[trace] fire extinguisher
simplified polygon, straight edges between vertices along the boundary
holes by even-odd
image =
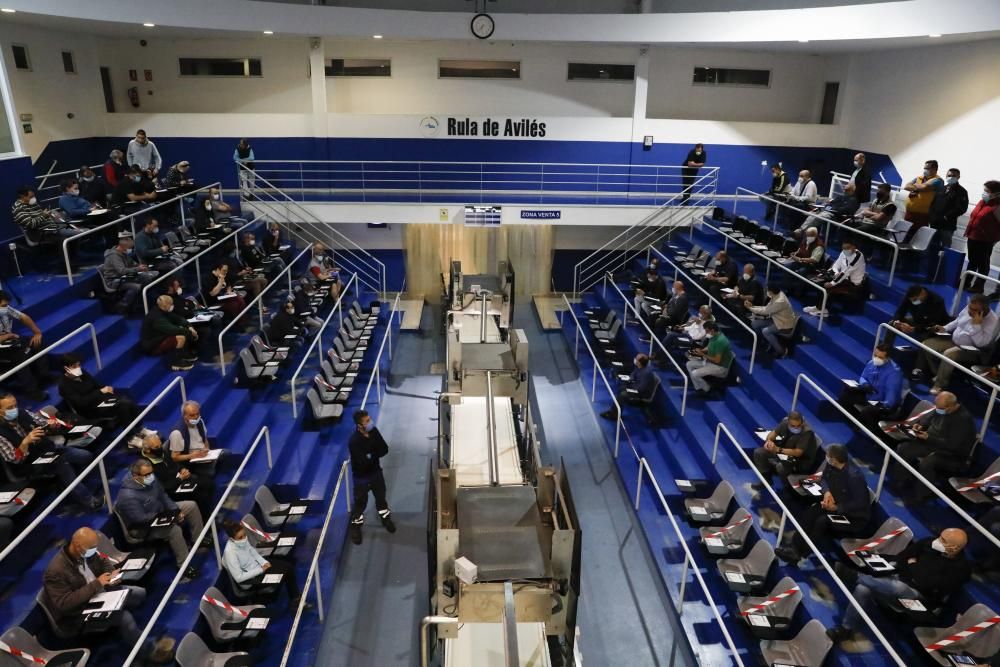
[[[137,108],[140,106],[140,102],[139,95],[137,87],[130,87],[127,91],[128,98],[132,106]]]

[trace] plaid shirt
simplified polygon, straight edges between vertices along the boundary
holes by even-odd
[[[0,456],[5,461],[9,463],[19,463],[25,458],[25,454],[19,449],[20,441],[16,442],[11,442],[0,432]],[[19,435],[22,440],[28,434],[18,421],[5,424]],[[34,426],[43,426],[48,422],[40,417],[30,417]]]

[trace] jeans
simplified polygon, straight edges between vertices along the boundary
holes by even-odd
[[[786,349],[778,334],[787,335],[792,331],[788,329],[779,329],[773,324],[773,320],[769,318],[767,319],[755,319],[752,323],[752,328],[765,339],[768,344],[777,355],[781,356],[785,354]]]
[[[724,378],[728,375],[729,371],[727,367],[716,364],[703,359],[692,359],[687,362],[686,367],[695,389],[699,391],[708,391],[710,387],[709,383],[704,379],[707,377],[717,377]]]
[[[861,607],[868,613],[873,607],[873,595],[881,595],[885,597],[901,598],[911,598],[916,597],[920,594],[914,589],[900,580],[896,575],[878,578],[867,574],[860,574],[852,592]],[[842,620],[842,626],[858,632],[864,625],[858,612],[853,605],[848,603],[846,612]]]

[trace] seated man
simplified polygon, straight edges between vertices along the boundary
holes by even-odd
[[[285,268],[284,262],[279,258],[271,259],[260,246],[257,245],[256,236],[253,232],[248,232],[242,235],[242,241],[240,249],[240,257],[245,265],[256,271],[264,273],[270,281],[278,274]]]
[[[845,240],[842,245],[842,251],[829,271],[819,276],[828,294],[828,303],[838,299],[856,301],[868,298],[865,293],[866,261],[864,255],[858,251],[854,242],[850,240]],[[822,293],[817,294],[817,306],[806,307],[802,311],[815,316],[825,316],[829,314],[828,310],[820,311],[818,306],[822,304]]]
[[[297,336],[303,328],[299,325],[294,302],[289,300],[284,303],[280,309],[271,320],[270,325],[269,341],[274,346],[280,346],[285,345],[285,338],[290,335]]]
[[[205,200],[204,205],[205,209],[210,215],[211,220],[216,224],[225,225],[231,228],[235,229],[247,224],[247,220],[243,218],[234,216],[234,210],[232,206],[222,200],[219,188],[211,188],[209,192],[209,197]]]
[[[245,291],[251,300],[257,297],[268,284],[268,280],[263,273],[257,271],[243,260],[238,249],[229,253],[224,260],[228,268],[227,275]]]
[[[68,218],[72,220],[81,220],[86,218],[92,210],[96,209],[99,207],[80,196],[80,187],[78,182],[74,179],[66,179],[60,184],[61,188],[61,192],[58,202],[60,209],[65,212]]]
[[[943,391],[935,399],[935,410],[921,417],[911,427],[913,437],[898,443],[897,453],[909,464],[920,471],[921,475],[936,486],[943,477],[964,473],[967,469],[972,449],[977,439],[977,432],[973,416],[959,403],[954,393]],[[934,495],[924,484],[912,479],[909,473],[900,472],[909,483],[899,485],[913,487],[917,502],[929,499]]]
[[[119,236],[117,245],[105,253],[104,263],[100,268],[106,288],[109,294],[117,294],[118,302],[115,309],[120,314],[129,314],[136,305],[136,301],[143,286],[155,279],[158,274],[147,266],[136,261],[133,254],[134,241],[130,234],[123,232]]]
[[[10,296],[0,289],[0,371],[4,372],[20,364],[35,354],[42,348],[43,334],[32,318],[25,313],[10,306]],[[16,376],[22,390],[29,399],[40,401],[48,396],[41,387],[48,382],[48,363],[44,356],[18,372]],[[32,334],[31,338],[23,337],[14,331],[14,321],[18,321],[29,329]]]
[[[802,275],[817,271],[822,265],[826,256],[825,242],[819,235],[817,227],[812,227],[806,230],[799,248],[790,258],[792,262],[792,270]]]
[[[223,553],[223,566],[235,582],[247,587],[261,583],[265,573],[279,575],[289,597],[289,609],[296,610],[300,602],[300,592],[297,586],[294,564],[277,558],[265,559],[256,548],[249,544],[244,524],[227,518],[223,523],[223,527],[229,539]]]
[[[937,538],[927,538],[913,541],[897,555],[882,555],[895,566],[895,571],[887,575],[877,576],[838,566],[838,574],[852,590],[852,595],[868,615],[874,610],[873,595],[896,600],[921,597],[935,607],[965,586],[971,578],[972,569],[963,552],[969,539],[966,532],[958,528],[943,529]],[[855,607],[848,603],[840,625],[827,630],[827,634],[835,643],[847,640],[866,627]]]
[[[699,307],[698,313],[691,317],[685,324],[675,327],[673,331],[668,331],[661,341],[663,345],[668,351],[681,346],[689,347],[704,340],[706,336],[704,327],[706,323],[715,321],[712,310],[708,303]],[[655,349],[652,357],[654,361],[661,360],[662,353]]]
[[[930,330],[934,334],[923,341],[923,346],[940,353],[957,364],[966,365],[988,363],[987,357],[1000,331],[1000,320],[995,313],[990,310],[988,298],[981,294],[973,294],[967,306],[956,319],[946,324],[933,326]],[[944,363],[936,356],[922,349],[918,355],[912,377],[916,380],[922,380],[928,373],[935,373],[931,394],[938,394],[948,387],[954,368],[951,364]]]
[[[819,226],[823,220],[831,220],[837,222],[842,222],[851,218],[858,211],[859,203],[855,193],[855,184],[847,183],[844,187],[844,191],[830,199],[826,205],[807,216],[805,220],[799,228],[793,231],[793,235],[797,238],[801,237],[807,229]]]
[[[156,218],[148,217],[142,229],[137,235],[134,241],[135,255],[139,262],[152,267],[159,273],[167,273],[181,264],[182,260],[177,256],[172,254],[169,245],[159,237],[159,224]]]
[[[293,258],[288,248],[281,250],[285,246],[290,246],[290,244],[285,242],[281,237],[281,229],[278,223],[272,222],[267,225],[267,232],[263,237],[262,241],[264,250],[269,256],[276,259],[280,258],[285,267]]]
[[[704,328],[708,343],[705,347],[692,349],[690,354],[693,358],[687,361],[686,367],[695,389],[695,396],[705,396],[711,387],[704,378],[709,377],[727,378],[734,356],[728,338],[720,332],[715,320],[704,323]]]
[[[761,306],[764,301],[764,289],[759,280],[756,280],[754,264],[748,263],[743,267],[743,272],[735,287],[735,291],[726,297],[724,303],[734,314],[746,316],[750,313],[748,309],[743,303],[748,301],[754,306]]]
[[[140,346],[145,354],[156,355],[172,353],[170,365],[172,371],[190,370],[197,358],[196,343],[199,334],[183,317],[172,312],[174,308],[172,298],[168,295],[162,295],[157,298],[156,303],[143,320],[140,336]]]
[[[789,335],[794,331],[796,317],[793,309],[787,297],[776,283],[769,283],[766,290],[768,302],[764,305],[756,305],[749,300],[744,301],[743,306],[754,318],[751,324],[754,331],[758,332],[768,344],[770,349],[776,358],[784,358],[789,353],[780,336]]]
[[[634,304],[635,310],[641,316],[651,317],[655,311],[650,307],[655,304],[648,299],[654,299],[660,306],[667,297],[667,293],[665,281],[659,274],[655,266],[649,266],[643,277],[635,288]]]
[[[97,177],[91,167],[84,165],[78,170],[80,190],[79,196],[89,202],[97,205],[97,208],[106,208],[108,191],[104,180]]]
[[[181,416],[181,421],[169,434],[168,443],[173,461],[180,463],[196,461],[207,456],[211,448],[205,423],[201,416],[199,403],[189,399],[182,405]],[[203,474],[212,474],[211,466],[203,466],[206,470],[196,469]]]
[[[305,325],[311,332],[317,330],[323,325],[323,321],[315,316],[315,309],[311,302],[317,292],[315,284],[308,278],[303,278],[299,281],[299,285],[294,291],[294,298],[295,312],[297,317],[303,318]]]
[[[728,253],[724,250],[719,250],[715,257],[714,271],[706,275],[702,279],[708,292],[715,298],[721,300],[721,290],[725,288],[731,288],[736,285],[738,278],[738,271],[735,261],[729,258]]]
[[[926,338],[936,326],[945,326],[952,319],[941,296],[922,285],[914,284],[907,291],[904,297],[894,314],[890,324],[901,331],[919,340]],[[895,337],[892,332],[887,332],[887,338],[891,336]],[[886,340],[887,344],[891,344],[893,340]]]
[[[862,210],[852,219],[850,224],[861,231],[881,237],[886,227],[893,219],[898,208],[892,201],[891,188],[887,183],[882,183],[877,186],[876,197],[870,204],[868,208]]]
[[[332,256],[328,254],[325,245],[317,241],[313,246],[313,250],[308,269],[314,280],[324,283],[330,283],[329,296],[332,301],[336,301],[343,286],[339,276],[339,269],[335,264]]]
[[[685,290],[685,284],[677,279],[672,286],[672,290],[669,300],[662,309],[653,326],[654,335],[663,337],[668,329],[681,325],[688,319],[689,307],[689,300]]]
[[[88,419],[99,419],[110,418],[115,428],[121,428],[131,423],[140,414],[141,409],[128,395],[116,390],[111,386],[103,386],[88,372],[82,367],[80,358],[73,354],[65,354],[63,358],[64,375],[59,382],[59,393],[73,411]],[[132,431],[129,446],[137,448],[141,443],[141,435],[145,430],[140,423]]]
[[[873,433],[878,434],[882,432],[878,425],[880,421],[893,420],[899,411],[902,398],[903,374],[898,364],[890,358],[891,347],[882,343],[876,346],[873,356],[866,364],[855,386],[845,386],[838,399],[838,403]]]
[[[654,372],[650,365],[650,360],[648,356],[640,353],[634,359],[634,367],[628,379],[618,393],[618,403],[633,405],[650,398],[655,387],[655,379]],[[599,415],[607,420],[617,420],[619,415],[616,408],[613,404],[609,409]]]
[[[160,514],[171,512],[177,513],[176,522],[170,527],[168,541],[178,567],[182,566],[187,558],[189,551],[181,526],[187,524],[193,541],[203,530],[202,516],[196,503],[192,499],[175,502],[168,497],[163,487],[157,480],[150,462],[143,458],[135,461],[129,466],[129,475],[123,482],[114,508],[131,534],[137,538],[142,538],[153,521]],[[199,571],[190,565],[184,572],[184,579],[195,579]],[[202,547],[208,546],[203,539]]]
[[[46,568],[43,577],[42,600],[52,615],[60,635],[76,637],[83,635],[85,622],[83,611],[87,608],[90,599],[109,590],[128,590],[123,609],[112,614],[108,621],[113,625],[122,655],[127,655],[142,635],[131,612],[141,606],[146,597],[146,591],[140,587],[111,583],[120,572],[116,567],[119,563],[98,554],[98,535],[92,528],[82,527],[74,532],[70,541],[56,553]],[[172,662],[173,640],[163,639],[154,646],[148,640],[138,655],[144,663],[165,664]]]
[[[155,190],[150,191],[149,187],[143,183],[143,172],[137,165],[132,165],[128,170],[124,179],[120,180],[113,190],[110,203],[112,207],[119,208],[124,207],[131,210],[138,209],[144,204],[155,201],[157,197]]]
[[[817,455],[819,451],[817,439],[812,429],[805,421],[800,412],[792,410],[768,435],[764,444],[754,449],[752,456],[755,467],[770,485],[772,477],[776,473],[787,483],[787,476],[793,474],[811,474],[818,466]],[[751,486],[756,490],[763,490],[763,484],[755,483]]]
[[[864,529],[870,517],[871,511],[870,494],[861,469],[850,460],[846,447],[841,444],[831,444],[826,451],[827,464],[823,470],[820,483],[823,493],[821,501],[809,507],[798,520],[810,539],[815,543],[829,533],[833,525],[830,516],[843,516],[851,523],[844,530],[850,532]],[[779,546],[774,552],[783,560],[794,565],[809,553],[809,547],[801,535],[795,532],[790,546]]]
[[[61,214],[42,208],[38,205],[34,190],[28,186],[20,186],[16,192],[16,198],[11,210],[11,215],[14,222],[22,231],[30,243],[36,244],[49,240],[56,240],[63,239],[77,235],[81,231],[70,226],[62,219]]]
[[[771,165],[770,169],[772,177],[771,185],[767,193],[768,196],[774,199],[784,199],[791,191],[788,175],[784,172],[781,163],[776,163]],[[769,220],[773,219],[778,205],[771,201],[765,200],[766,207],[765,219]]]
[[[183,282],[178,278],[172,278],[167,280],[165,295],[170,297],[173,303],[173,309],[171,313],[183,319],[189,328],[187,332],[190,336],[190,329],[194,329],[193,342],[189,356],[202,357],[218,362],[218,353],[212,354],[211,345],[200,345],[199,341],[210,341],[216,339],[222,327],[224,317],[222,313],[217,311],[206,311],[199,303],[194,295],[185,296]],[[190,321],[197,317],[198,321]],[[207,320],[206,315],[212,318]],[[181,324],[178,319],[176,323]]]
[[[32,467],[33,461],[48,453],[57,452],[61,455],[49,465],[61,484],[66,487],[73,483],[79,473],[89,465],[93,458],[91,453],[81,448],[56,446],[48,436],[47,419],[35,417],[19,409],[17,400],[11,393],[2,393],[0,397],[0,457],[18,471],[18,476],[30,478],[35,471]],[[92,510],[100,508],[104,503],[104,498],[92,495],[82,480],[71,491],[72,498],[82,507]]]
[[[789,204],[796,207],[806,209],[813,205],[817,198],[818,192],[816,184],[811,178],[811,174],[809,170],[801,170],[797,181],[788,195],[787,199]]]
[[[190,167],[190,163],[186,160],[170,166],[163,181],[164,187],[174,189],[182,189],[190,187],[193,183],[193,179],[189,177]]]
[[[173,461],[172,457],[165,454],[161,439],[158,433],[150,431],[141,440],[141,455],[153,468],[154,474],[168,496],[175,501],[182,500],[194,500],[203,512],[211,512],[214,493],[213,483],[210,477],[200,477],[188,468]],[[184,490],[193,485],[193,489],[189,491]]]

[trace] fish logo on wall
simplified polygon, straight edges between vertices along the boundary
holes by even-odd
[[[440,127],[440,123],[436,117],[428,116],[421,119],[419,126],[422,135],[426,137],[433,137],[438,134]]]

